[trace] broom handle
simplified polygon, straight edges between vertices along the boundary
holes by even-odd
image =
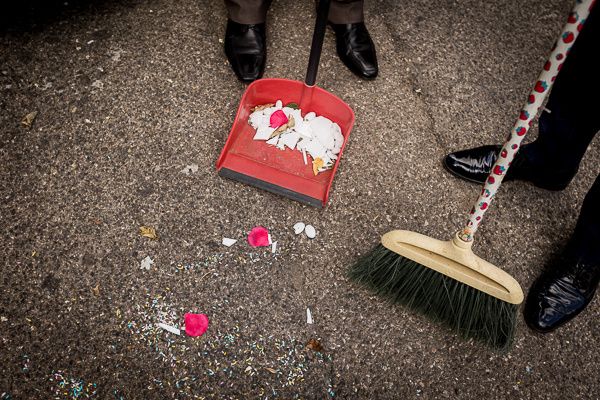
[[[325,34],[330,5],[331,0],[320,0],[317,7],[317,15],[312,40],[308,66],[305,81],[306,86],[313,86],[316,84],[316,80],[320,58]]]
[[[557,75],[593,6],[595,0],[577,0],[560,35],[523,108],[515,124],[502,148],[501,152],[488,177],[481,193],[471,210],[468,223],[459,233],[459,237],[466,242],[472,241],[482,219],[498,189],[526,133],[528,132],[533,119],[536,115],[550,90]]]

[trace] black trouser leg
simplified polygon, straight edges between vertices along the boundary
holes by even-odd
[[[539,156],[543,164],[554,166],[558,170],[563,170],[576,172],[580,162],[588,146],[600,128],[600,67],[597,61],[600,48],[600,5],[596,5],[590,14],[578,38],[569,53],[558,75],[553,87],[546,107],[549,111],[544,111],[540,118],[539,136],[531,146],[531,157],[533,162]],[[559,62],[554,59],[550,62]]]
[[[570,255],[577,257],[584,257],[583,261],[600,267],[600,176],[599,174],[586,196],[583,203],[575,230],[570,241],[568,248]]]
[[[264,23],[266,19],[266,15],[271,2],[270,0],[225,0],[225,4],[228,11],[229,18],[235,22],[242,24],[255,24]]]
[[[346,24],[362,22],[364,21],[363,6],[363,0],[332,0],[329,13],[329,21],[334,24]]]

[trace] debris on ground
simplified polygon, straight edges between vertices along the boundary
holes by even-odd
[[[316,237],[316,229],[311,225],[307,225],[306,226],[304,222],[298,222],[293,226],[294,232],[297,236],[303,232],[304,232],[308,238],[312,239]]]
[[[276,253],[277,247],[277,241],[276,241],[274,242],[273,242],[271,246],[272,246],[271,252],[274,253]]]
[[[21,125],[26,128],[30,129],[33,125],[33,123],[38,114],[38,112],[37,111],[33,111],[24,116],[21,121]]]
[[[201,336],[206,332],[208,328],[209,322],[207,315],[203,314],[186,313],[184,316],[185,322],[185,331],[188,336],[196,337]]]
[[[160,322],[161,323],[157,323],[157,326],[164,330],[165,330],[176,335],[181,335],[181,330],[176,327]]]
[[[188,175],[189,175],[198,171],[199,167],[197,164],[189,164],[191,165],[186,165],[180,172],[185,174]]]
[[[95,88],[102,89],[104,86],[103,82],[100,80],[94,80],[96,81],[92,82],[91,86]]]
[[[99,284],[98,282],[97,285],[91,289],[92,293],[97,297],[100,295]]]
[[[279,398],[279,391],[284,390],[288,391],[304,381],[309,370],[313,368],[321,368],[324,363],[332,363],[331,355],[318,352],[310,355],[306,349],[306,341],[302,341],[289,336],[267,335],[252,336],[243,326],[233,326],[223,331],[217,330],[205,333],[202,340],[171,335],[165,335],[164,330],[156,325],[160,322],[170,325],[181,326],[181,316],[185,313],[182,308],[169,301],[169,295],[152,295],[148,293],[146,300],[120,317],[122,329],[131,334],[131,341],[152,354],[154,359],[165,363],[169,368],[170,376],[148,382],[149,390],[171,387],[177,388],[179,398],[196,398],[192,394],[202,390],[207,391],[234,388],[235,382],[245,376],[253,376],[260,384],[255,393],[257,398],[264,398],[268,392]],[[192,325],[186,320],[185,325],[186,334]],[[191,374],[190,366],[194,366]]]
[[[140,227],[140,234],[141,236],[146,237],[152,240],[154,240],[158,239],[155,228],[148,226],[144,226]]]
[[[64,398],[77,399],[90,398],[96,395],[97,389],[97,384],[89,382],[87,383],[82,379],[67,377],[64,372],[59,370],[60,371],[53,372],[49,380],[52,384],[52,388],[51,390],[55,398],[59,399]]]
[[[228,238],[224,237],[222,240],[222,244],[228,247],[230,247],[238,241],[235,239]]]
[[[314,322],[311,311],[308,307],[306,310],[307,322],[307,324],[314,324]]]
[[[253,247],[263,247],[271,245],[270,235],[267,229],[261,226],[255,226],[248,235],[248,243]]]
[[[151,265],[154,263],[154,259],[153,261],[150,256],[146,256],[141,262],[140,265],[140,269],[150,270]]]
[[[323,348],[320,342],[317,340],[313,338],[311,338],[308,342],[306,346],[307,349],[312,350],[316,352],[322,352],[323,350]]]
[[[298,222],[293,226],[294,232],[297,235],[301,233],[305,230],[305,224],[302,222]]]

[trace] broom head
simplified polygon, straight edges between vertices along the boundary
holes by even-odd
[[[384,235],[379,246],[361,258],[350,270],[349,275],[351,279],[369,287],[377,294],[408,307],[448,326],[461,335],[481,340],[496,349],[505,350],[509,348],[514,335],[518,306],[523,300],[523,293],[519,284],[512,276],[490,263],[476,256],[471,250],[472,242],[464,242],[456,235],[452,240],[442,241],[411,231],[395,230]]]

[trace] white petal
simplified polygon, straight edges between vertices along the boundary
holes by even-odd
[[[294,232],[297,235],[303,232],[305,228],[305,224],[302,222],[298,222],[293,226]]]
[[[316,229],[311,225],[306,225],[305,229],[305,233],[308,238],[312,239],[316,237]]]

